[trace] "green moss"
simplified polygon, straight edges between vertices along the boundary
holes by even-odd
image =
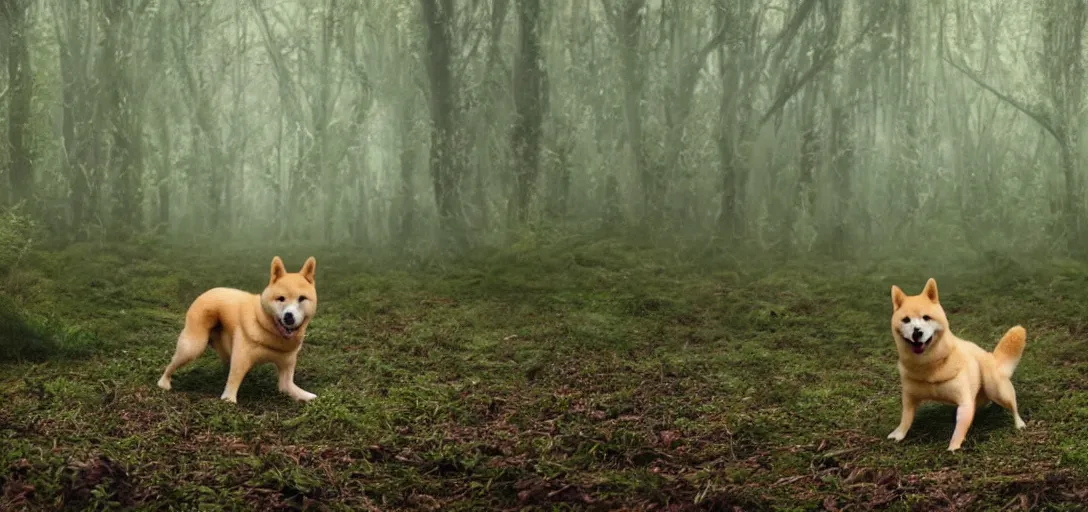
[[[1074,261],[1032,266],[994,256],[954,269],[891,262],[859,270],[841,263],[695,265],[667,253],[615,240],[560,239],[527,232],[506,251],[481,251],[458,263],[432,261],[416,269],[380,270],[349,252],[282,252],[289,268],[316,254],[320,305],[296,371],[296,382],[320,397],[305,405],[277,393],[274,369],[258,366],[243,382],[237,406],[217,400],[228,372],[210,353],[176,375],[172,392],[159,391],[154,382],[171,355],[187,304],[206,288],[229,285],[257,292],[264,284],[273,251],[258,249],[197,254],[147,245],[117,247],[89,245],[25,254],[0,298],[0,334],[8,363],[0,366],[0,488],[0,508],[117,505],[139,508],[262,507],[368,508],[477,510],[502,508],[575,509],[691,505],[699,508],[805,510],[824,506],[901,509],[942,507],[950,497],[977,508],[1002,507],[1024,494],[1045,508],[1074,504],[1088,467],[1086,369],[1079,340],[1087,333],[1080,313],[1088,299],[1088,267]],[[888,321],[891,283],[915,293],[929,276],[936,276],[955,331],[989,349],[1007,328],[1019,322],[1029,329],[1028,349],[1014,379],[1028,428],[1017,433],[1006,412],[994,406],[978,415],[962,454],[945,453],[955,414],[949,406],[926,405],[902,444],[884,439],[898,422],[899,391]]]

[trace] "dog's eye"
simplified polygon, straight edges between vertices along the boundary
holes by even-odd
[[[305,296],[300,296],[298,299],[299,302],[302,302],[307,300],[307,297]]]
[[[909,317],[903,317],[901,320],[901,322],[905,324],[910,322],[911,321]]]
[[[279,296],[276,300],[279,302],[285,302],[286,298],[283,296]]]
[[[923,315],[923,317],[922,317],[924,321],[930,321],[931,319],[931,317],[927,315]]]

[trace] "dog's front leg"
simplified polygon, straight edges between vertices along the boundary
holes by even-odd
[[[886,437],[898,441],[904,439],[912,424],[918,404],[918,400],[904,391],[902,398],[902,408],[901,421],[898,427]]]
[[[297,400],[307,402],[317,397],[317,395],[306,391],[296,385],[293,381],[295,365],[297,358],[293,356],[278,364],[278,390]]]
[[[971,425],[975,414],[975,401],[973,397],[965,399],[958,403],[956,418],[956,426],[948,447],[948,451],[954,451],[960,448]]]
[[[237,403],[237,394],[241,383],[244,377],[255,363],[255,355],[252,350],[237,346],[231,355],[229,376],[221,398],[233,403]]]

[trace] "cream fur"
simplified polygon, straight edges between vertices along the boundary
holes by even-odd
[[[294,371],[298,354],[302,346],[308,324],[316,312],[317,297],[314,279],[317,260],[310,256],[299,273],[287,273],[281,260],[277,255],[272,262],[269,284],[260,295],[230,288],[212,288],[196,298],[187,311],[185,325],[178,338],[175,353],[158,382],[158,386],[167,390],[171,389],[171,377],[175,371],[199,357],[210,343],[222,361],[230,366],[229,376],[221,398],[236,403],[238,389],[245,375],[255,365],[271,361],[278,369],[278,389],[296,400],[307,401],[317,398],[315,394],[306,391],[294,384]],[[302,315],[296,329],[289,331],[277,323],[277,318],[288,306]]]
[[[1020,325],[1009,329],[991,354],[970,341],[960,339],[951,332],[946,315],[940,304],[935,279],[929,279],[921,295],[908,296],[897,286],[892,286],[893,313],[891,327],[898,354],[898,366],[902,388],[902,412],[900,424],[887,438],[901,441],[910,429],[917,408],[924,400],[957,405],[956,426],[947,450],[959,450],[973,420],[976,410],[992,401],[1011,412],[1017,429],[1023,428],[1025,423],[1018,413],[1015,390],[1010,379],[1025,346],[1027,332]],[[932,338],[921,354],[913,352],[904,324],[914,324],[919,321],[936,323]]]

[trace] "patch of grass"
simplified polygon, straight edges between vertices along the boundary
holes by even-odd
[[[415,510],[676,508],[749,510],[993,508],[1024,504],[1061,510],[1083,502],[1088,484],[1088,359],[1080,355],[1087,325],[1080,312],[1088,298],[1088,266],[1070,261],[1030,267],[1013,261],[949,268],[890,261],[861,271],[841,264],[695,266],[669,254],[611,240],[547,242],[528,236],[506,251],[476,254],[457,264],[431,262],[417,270],[376,270],[355,254],[318,251],[319,308],[296,371],[296,382],[320,398],[302,405],[278,393],[273,368],[260,366],[245,377],[236,406],[217,400],[228,371],[209,353],[177,374],[170,393],[154,384],[169,358],[188,303],[207,287],[232,286],[258,292],[265,284],[271,252],[257,249],[198,254],[146,246],[84,246],[27,255],[5,292],[22,316],[4,324],[38,351],[0,366],[0,510],[55,508],[278,508]],[[1014,379],[1027,429],[1016,432],[1007,412],[993,406],[979,414],[961,453],[944,452],[955,421],[951,406],[923,405],[908,438],[899,444],[884,439],[899,419],[899,385],[889,327],[891,283],[915,294],[934,275],[956,333],[989,349],[1007,328],[1021,322],[1029,332],[1028,349]],[[280,253],[291,268],[311,253]]]
[[[78,327],[66,325],[54,316],[50,317],[27,314],[6,295],[0,295],[0,363],[39,363],[51,359],[65,359],[85,357],[93,353],[100,342],[94,334]]]

